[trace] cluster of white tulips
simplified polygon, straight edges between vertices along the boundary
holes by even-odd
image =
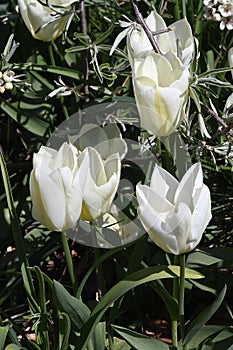
[[[90,145],[95,129],[90,125],[83,128],[84,137],[73,144],[64,142],[58,150],[42,146],[38,153],[34,155],[32,171],[30,181],[30,187],[33,206],[32,213],[35,218],[49,229],[63,232],[75,227],[79,219],[92,222],[109,212],[119,184],[121,171],[121,159],[126,155],[126,148],[121,139],[115,138],[110,141],[99,127],[98,134],[100,141],[95,148]],[[134,26],[128,31],[127,38],[128,55],[132,70],[133,87],[142,127],[155,136],[167,136],[174,132],[185,118],[191,74],[190,66],[194,57],[195,44],[189,24],[185,18],[175,23],[168,28],[160,15],[153,11],[145,20],[154,37],[160,52],[155,52],[146,34],[140,25]],[[165,251],[178,255],[193,250],[200,241],[203,233],[211,218],[211,204],[209,188],[203,184],[203,176],[200,162],[190,167],[180,182],[157,164],[151,178],[150,186],[138,184],[136,190],[136,194],[138,202],[138,215],[144,227],[153,241]],[[36,0],[18,0],[20,9],[24,22],[35,38],[46,41],[53,40],[63,32],[68,19],[68,15],[58,16],[54,11],[54,6],[44,6]],[[72,1],[66,2],[60,1],[55,4],[65,8],[71,5]]]
[[[183,19],[174,23],[169,27],[167,27],[162,17],[154,11],[144,20],[152,33],[160,32],[160,34],[154,35],[154,39],[159,47],[160,53],[154,52],[151,44],[146,34],[142,28],[136,27],[129,31],[127,37],[127,44],[129,59],[132,69],[132,77],[135,97],[141,120],[141,126],[156,136],[166,136],[174,132],[185,118],[185,110],[188,99],[188,92],[191,74],[190,67],[194,53],[194,40],[190,26],[186,19]]]
[[[118,153],[114,153],[105,160],[103,160],[99,152],[93,147],[87,147],[81,153],[74,145],[64,142],[58,151],[51,148],[42,146],[37,154],[34,154],[33,164],[33,168],[30,179],[30,187],[33,205],[32,214],[36,219],[49,229],[63,232],[75,227],[79,218],[85,220],[92,222],[109,210],[118,187],[120,176],[120,157]]]

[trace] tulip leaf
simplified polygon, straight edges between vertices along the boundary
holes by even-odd
[[[129,344],[127,343],[123,340],[116,337],[114,337],[114,345],[113,349],[116,350],[131,350],[131,346],[127,345]]]
[[[63,313],[59,313],[59,350],[65,350],[69,348],[69,338],[71,330],[71,322],[69,317],[66,313],[62,312]]]
[[[114,325],[113,324],[113,329],[124,339],[134,348],[137,350],[152,350],[150,349],[157,350],[169,350],[169,346],[163,342],[159,340],[145,336],[145,335],[141,334],[126,328]]]
[[[63,285],[58,282],[54,280],[54,289],[57,300],[58,301],[59,309],[69,315],[70,318],[73,323],[77,329],[80,329],[83,325],[88,319],[90,314],[90,310],[89,309],[82,301],[71,295],[69,293],[63,286]]]
[[[176,278],[179,276],[180,266],[164,266],[160,266],[150,267],[135,272],[127,276],[108,291],[97,305],[91,314],[88,320],[81,331],[79,343],[80,350],[84,350],[86,346],[89,339],[92,335],[96,326],[104,314],[107,310],[113,303],[127,292],[132,289],[142,284],[165,278]],[[186,269],[186,278],[201,278],[204,276],[197,272],[190,269]]]
[[[4,348],[6,338],[8,333],[9,327],[7,326],[5,327],[0,327],[0,350],[3,350]]]
[[[213,303],[200,313],[193,321],[190,325],[186,333],[183,344],[187,345],[193,337],[201,328],[213,315],[214,314],[221,304],[225,296],[226,292],[226,286],[224,286],[224,287],[221,291],[218,296]]]
[[[207,252],[197,251],[198,252],[193,252],[190,254],[188,256],[186,264],[191,268],[199,268],[202,266],[208,266],[222,262],[222,259],[220,259],[216,257],[211,255]]]

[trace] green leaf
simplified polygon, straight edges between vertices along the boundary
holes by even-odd
[[[90,349],[94,350],[98,349],[99,350],[104,350],[106,343],[105,345],[106,324],[105,322],[102,322],[98,323],[92,336],[88,343],[88,347],[87,345],[88,350]]]
[[[0,350],[3,350],[5,345],[5,341],[8,333],[9,327],[7,326],[5,327],[0,327]]]
[[[231,68],[229,67],[225,67],[227,68],[221,68],[210,70],[206,72],[202,73],[197,77],[200,78],[206,77],[212,74],[215,74],[213,75],[224,73],[231,70]]]
[[[142,284],[165,278],[174,278],[179,276],[180,266],[164,266],[160,266],[150,267],[138,271],[128,276],[123,280],[119,282],[105,294],[99,303],[95,308],[90,316],[90,318],[81,331],[79,347],[84,350],[90,337],[99,321],[106,311],[116,300],[122,296],[131,289],[136,287]],[[203,278],[203,275],[195,271],[186,268],[186,278]]]
[[[12,343],[13,344],[8,344],[4,350],[15,350],[24,349],[22,347]]]
[[[46,299],[45,284],[43,274],[39,267],[35,266],[33,269],[37,276],[39,288],[39,295],[38,295],[40,310],[40,322],[39,322],[37,327],[35,327],[37,336],[37,340],[39,344],[43,344],[43,348],[49,350],[50,348],[49,342],[48,323],[48,319],[46,303]]]
[[[96,40],[95,40],[93,44],[97,45],[101,43],[111,34],[113,30],[113,26],[110,26],[107,31],[104,31],[106,32],[100,34]]]
[[[199,268],[202,266],[208,266],[222,262],[222,259],[216,258],[218,257],[213,256],[209,253],[208,253],[200,251],[196,252],[193,252],[188,255],[187,261],[186,263],[188,267],[193,268]]]
[[[166,344],[156,339],[152,338],[150,338],[144,335],[131,330],[126,328],[114,325],[113,324],[113,329],[133,347],[138,350],[152,350],[150,349],[157,350],[169,350],[169,346]]]
[[[113,349],[116,350],[130,350],[131,348],[132,347],[127,344],[129,343],[127,343],[123,340],[116,337],[114,337],[114,344]]]
[[[66,313],[62,312],[63,313],[59,313],[59,322],[58,320],[59,326],[59,350],[67,350],[69,347],[69,337],[71,330],[71,324],[69,316]]]
[[[13,119],[22,126],[34,134],[40,136],[44,136],[49,126],[50,125],[46,122],[36,117],[32,114],[28,114],[16,108],[16,107],[9,103],[4,100],[0,100],[0,108],[4,111]]]
[[[58,282],[54,280],[54,289],[55,293],[58,303],[60,309],[68,315],[73,323],[77,329],[80,329],[83,325],[88,320],[90,313],[90,311],[88,307],[78,299],[72,296],[63,286],[63,285]]]
[[[224,286],[224,287],[217,297],[214,302],[199,314],[193,321],[190,325],[185,336],[184,341],[184,345],[187,345],[193,337],[199,330],[213,315],[219,307],[221,304],[224,298],[226,291],[226,286]]]
[[[64,76],[79,80],[80,78],[78,71],[73,69],[63,67],[46,65],[34,64],[30,64],[32,63],[28,64],[19,64],[15,65],[15,67],[21,70],[32,71],[46,72],[48,73],[55,74],[59,76]]]

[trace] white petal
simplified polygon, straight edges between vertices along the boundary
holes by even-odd
[[[203,185],[203,177],[201,165],[198,161],[198,163],[193,164],[188,170],[183,177],[177,189],[177,191],[175,195],[175,203],[185,202],[187,205],[193,213],[194,207],[194,206],[197,200]]]
[[[202,237],[202,235],[212,217],[211,212],[211,204],[210,193],[209,188],[205,185],[203,185],[202,189],[197,202],[195,206],[194,211],[192,217],[192,235],[190,239],[198,242],[198,244]]]
[[[38,185],[40,190],[42,206],[44,207],[47,214],[54,227],[58,231],[62,231],[65,219],[66,199],[65,201],[64,193],[60,187],[48,176],[43,173],[44,172],[36,170],[36,177]]]
[[[168,202],[174,203],[174,195],[178,186],[179,182],[168,172],[164,169],[156,164],[153,172],[151,178],[150,187],[162,198],[167,198]]]

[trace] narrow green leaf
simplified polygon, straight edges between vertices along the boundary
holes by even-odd
[[[113,26],[110,26],[107,31],[104,31],[106,32],[100,34],[96,40],[95,40],[93,44],[97,45],[101,43],[111,34],[113,30]]]
[[[63,313],[59,313],[59,350],[67,350],[69,347],[69,338],[71,330],[71,324],[69,316],[66,313],[62,312]]]
[[[231,68],[229,67],[225,67],[227,68],[221,68],[210,70],[206,72],[202,73],[197,77],[199,78],[206,77],[212,74],[215,74],[213,75],[224,73],[231,70]]]
[[[89,350],[90,349],[96,350],[96,349],[100,350],[104,350],[106,343],[105,345],[106,335],[105,337],[106,331],[106,323],[104,322],[99,322],[96,327],[94,332],[88,343],[87,349]]]
[[[150,349],[157,350],[169,350],[169,346],[163,342],[153,338],[150,338],[144,335],[131,330],[126,328],[114,325],[113,324],[113,329],[134,348],[138,350],[152,350]]]
[[[9,327],[7,326],[5,327],[0,327],[0,350],[4,350],[5,346],[5,341],[8,333]]]
[[[184,345],[188,344],[192,338],[198,331],[213,315],[219,307],[221,304],[224,298],[226,291],[226,286],[224,286],[224,287],[217,297],[214,302],[199,314],[193,321],[190,325],[186,333],[184,340]]]
[[[17,350],[24,349],[22,347],[12,343],[13,344],[8,344],[5,348],[4,350]]]
[[[34,64],[30,64],[32,63],[28,64],[19,64],[15,65],[15,67],[21,70],[32,71],[46,72],[48,73],[55,74],[59,76],[64,76],[69,77],[75,79],[80,79],[80,77],[78,71],[73,69],[63,67],[46,65]]]
[[[83,325],[88,320],[90,313],[90,311],[88,307],[78,299],[70,294],[69,293],[63,286],[63,285],[58,282],[54,280],[53,285],[54,283],[54,289],[60,310],[66,313],[70,318],[73,323],[77,329],[80,329]]]
[[[4,111],[13,119],[22,126],[34,134],[40,136],[44,136],[49,126],[50,125],[46,122],[34,116],[34,115],[23,112],[11,104],[6,101],[2,99],[0,99],[0,108]]]
[[[116,337],[114,337],[114,344],[113,349],[116,350],[130,350],[131,348],[132,347],[127,344],[129,343],[127,343],[123,340]]]
[[[48,326],[48,318],[46,304],[46,296],[44,279],[43,274],[39,267],[35,266],[33,269],[35,272],[37,276],[39,287],[39,294],[38,299],[39,297],[40,313],[40,321],[38,325],[38,327],[36,327],[37,338],[41,340],[41,344],[43,344],[43,348],[46,350],[50,349],[49,339]]]

